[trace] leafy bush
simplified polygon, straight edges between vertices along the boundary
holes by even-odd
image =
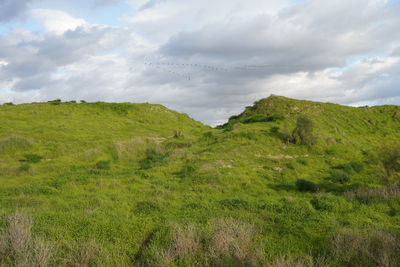
[[[59,99],[55,99],[57,100],[48,101],[49,104],[54,105],[59,105],[63,102]]]
[[[345,164],[340,164],[333,167],[334,169],[341,170],[349,174],[353,172],[359,173],[363,171],[364,170],[364,166],[362,163],[353,161]]]
[[[295,184],[298,191],[303,192],[316,192],[318,190],[318,186],[314,183],[310,181],[302,179],[298,179]]]
[[[273,122],[277,121],[282,120],[285,118],[284,116],[280,114],[276,114],[269,116],[267,116],[259,114],[256,114],[252,116],[243,121],[243,123],[247,124],[251,123],[262,122]]]
[[[394,143],[389,143],[381,147],[378,151],[378,158],[380,162],[381,162],[389,176],[395,176],[396,173],[400,172],[400,143],[398,142],[392,142]]]
[[[347,201],[341,197],[336,196],[332,195],[320,195],[313,197],[310,202],[315,209],[320,211],[333,212],[337,212],[341,210],[351,210],[352,206],[351,202]]]
[[[364,165],[362,163],[353,161],[354,162],[350,162],[349,164],[355,172],[359,173],[363,171],[364,169]]]
[[[98,169],[104,170],[108,170],[111,169],[110,162],[109,160],[102,160],[98,161],[95,165],[95,167]]]
[[[14,106],[15,105],[11,102],[8,102],[3,104],[4,105],[8,106],[6,105],[10,106]]]
[[[199,169],[198,165],[193,162],[187,161],[182,168],[180,172],[181,177],[185,178],[192,177],[197,173]]]
[[[311,146],[315,144],[317,140],[316,136],[313,135],[313,125],[312,121],[308,118],[304,116],[302,116],[297,119],[296,126],[289,137],[289,141],[292,143],[296,144],[300,144],[304,145]]]
[[[142,169],[149,169],[155,166],[163,164],[166,157],[166,154],[154,148],[152,148],[146,150],[146,157],[139,162],[141,170]]]
[[[20,160],[21,162],[38,163],[43,159],[43,156],[42,156],[35,154],[24,154],[24,159]]]
[[[350,175],[344,171],[339,170],[335,170],[331,172],[330,180],[333,182],[337,183],[341,183],[342,184],[346,183],[350,181]]]

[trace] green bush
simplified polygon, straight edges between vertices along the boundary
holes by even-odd
[[[343,184],[349,182],[350,180],[350,175],[344,171],[340,170],[333,170],[331,173],[330,179],[332,182],[339,183]]]
[[[95,165],[96,168],[99,169],[103,170],[107,170],[111,169],[110,162],[109,160],[100,160],[102,161],[98,161]]]
[[[21,160],[21,162],[38,163],[43,159],[43,156],[42,156],[35,154],[24,154],[24,159]]]
[[[251,123],[262,122],[273,122],[277,121],[282,120],[285,118],[284,116],[280,114],[276,114],[269,116],[267,116],[259,114],[255,114],[243,121],[243,123],[247,124]]]
[[[302,179],[298,179],[295,184],[298,191],[303,192],[316,192],[318,190],[318,186],[314,183],[310,181]]]
[[[292,143],[296,144],[300,144],[310,146],[316,144],[317,138],[313,134],[313,125],[312,121],[308,118],[304,116],[301,116],[297,119],[296,126],[289,137],[289,141]]]
[[[199,168],[194,162],[186,162],[182,168],[180,172],[180,176],[184,178],[191,177],[192,177],[198,172]]]
[[[350,162],[349,164],[355,172],[359,173],[363,171],[364,169],[364,165],[362,163],[353,161],[354,162]]]
[[[378,160],[381,162],[385,169],[389,177],[394,176],[400,172],[400,143],[398,142],[394,142],[383,145],[378,151]]]
[[[353,172],[359,173],[363,171],[364,170],[364,166],[362,163],[353,161],[345,164],[340,164],[333,167],[334,169],[341,170],[349,174]]]
[[[139,162],[140,168],[143,169],[149,169],[155,166],[161,165],[163,164],[166,157],[166,154],[156,149],[152,148],[146,150],[146,157]]]
[[[11,102],[7,102],[7,103],[2,104],[4,105],[12,106],[15,105]]]
[[[48,101],[49,104],[54,105],[59,105],[63,102],[59,99],[55,99],[57,100]]]

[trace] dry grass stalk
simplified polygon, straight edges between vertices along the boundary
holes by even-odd
[[[230,219],[217,221],[213,226],[213,230],[209,248],[211,253],[214,258],[226,257],[227,258],[232,258],[243,264],[252,265],[257,262],[257,257],[253,247],[256,236],[256,231],[254,225],[243,223]]]

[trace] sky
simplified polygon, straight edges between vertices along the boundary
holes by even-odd
[[[294,98],[351,105],[367,105],[400,104],[400,1],[388,0],[211,0],[0,0],[0,103],[21,103],[45,101],[56,99],[117,102],[158,103],[180,112],[184,112],[193,118],[213,126],[223,123],[231,116],[237,114],[255,101],[273,94]]]

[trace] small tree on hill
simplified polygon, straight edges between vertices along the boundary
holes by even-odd
[[[400,143],[398,142],[393,142],[387,144],[383,146],[378,150],[378,154],[379,160],[382,164],[385,170],[386,170],[387,176],[388,178],[394,180],[394,182],[400,182]]]
[[[312,121],[308,118],[304,116],[300,116],[297,120],[296,126],[292,132],[290,138],[290,140],[292,143],[305,145],[310,146],[314,145],[316,142],[316,136],[313,135],[313,125]]]

